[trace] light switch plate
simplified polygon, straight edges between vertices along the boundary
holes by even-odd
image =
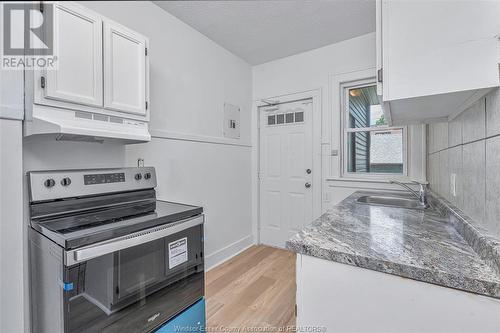
[[[236,139],[240,139],[240,109],[238,106],[226,103],[224,105],[224,116],[223,133],[224,137]]]

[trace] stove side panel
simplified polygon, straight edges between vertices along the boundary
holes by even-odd
[[[62,248],[58,246],[32,229],[29,230],[30,250],[30,289],[31,305],[32,333],[44,333],[48,332],[53,333],[60,333],[64,332],[63,283],[63,252]]]

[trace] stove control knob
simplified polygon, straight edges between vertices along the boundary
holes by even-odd
[[[151,173],[148,172],[144,174],[144,179],[148,180],[151,179]]]
[[[137,180],[141,180],[142,178],[142,174],[140,173],[136,173],[138,174],[135,174],[134,178]]]
[[[69,186],[71,183],[71,179],[68,177],[66,177],[61,180],[61,185],[64,186]]]
[[[44,186],[48,188],[50,188],[54,186],[55,184],[55,183],[54,179],[50,178],[48,180],[47,178],[44,182]]]

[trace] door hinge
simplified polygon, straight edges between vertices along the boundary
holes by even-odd
[[[298,310],[297,309],[297,305],[296,303],[294,308],[295,316],[296,318],[297,316]]]
[[[379,82],[383,82],[383,69],[378,69],[377,72],[377,81]]]
[[[145,108],[147,111],[148,107],[148,101],[145,101]]]
[[[40,80],[41,88],[44,89],[45,89],[46,81],[44,76],[41,76]]]
[[[146,46],[145,51],[145,56],[148,56],[148,49]]]

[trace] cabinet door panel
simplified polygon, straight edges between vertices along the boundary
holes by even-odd
[[[44,94],[45,98],[80,104],[103,107],[102,88],[102,21],[98,15],[80,6],[70,3],[55,3],[54,8],[54,53],[57,57],[57,70],[49,70],[45,72],[47,80]]]
[[[498,86],[498,41],[495,37],[500,31],[500,1],[397,1],[383,0],[382,5],[382,34],[384,81],[383,90],[384,100],[388,101],[472,90]]]
[[[111,22],[104,22],[104,107],[108,109],[130,113],[146,115],[146,38],[119,25]]]

